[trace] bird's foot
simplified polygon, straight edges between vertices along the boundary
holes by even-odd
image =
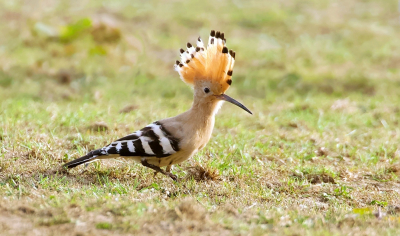
[[[169,172],[165,171],[158,166],[148,163],[146,159],[142,158],[141,160],[141,164],[146,167],[150,168],[156,171],[156,173],[155,174],[159,172],[165,175],[170,177],[171,178],[175,181],[179,181],[178,180],[177,176]]]
[[[175,175],[169,172],[166,172],[168,176],[174,180],[174,181],[178,182],[178,177]]]
[[[178,181],[178,180],[177,176],[171,173],[172,167],[172,165],[168,165],[166,168],[166,171],[169,177],[171,177],[174,181]]]

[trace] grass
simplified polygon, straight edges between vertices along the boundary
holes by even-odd
[[[327,0],[249,2],[231,1],[205,2],[187,1],[164,4],[156,0],[138,4],[131,1],[104,2],[92,1],[47,1],[37,2],[5,1],[0,4],[0,90],[0,231],[6,235],[29,235],[32,231],[44,235],[139,234],[232,235],[396,235],[400,230],[400,137],[399,122],[400,56],[398,7],[396,1],[347,1],[339,3]],[[181,181],[176,183],[137,164],[121,160],[107,160],[64,172],[59,169],[62,164],[159,119],[179,114],[191,106],[191,90],[181,81],[172,66],[178,55],[178,49],[202,36],[204,40],[211,29],[225,31],[228,46],[237,52],[233,83],[228,93],[246,105],[255,115],[250,116],[236,107],[225,104],[217,116],[213,137],[205,149],[189,160],[173,168]]]

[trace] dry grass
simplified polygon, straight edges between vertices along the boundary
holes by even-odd
[[[0,38],[0,203],[0,233],[4,235],[217,235],[397,235],[400,229],[400,161],[399,100],[400,56],[397,3],[393,1],[299,1],[240,2],[236,1],[176,2],[167,5],[152,1],[136,5],[131,1],[104,2],[88,1],[46,1],[36,2],[3,1],[0,5],[0,30],[4,36]],[[194,42],[200,34],[204,39],[211,28],[225,31],[229,47],[237,51],[237,59],[232,87],[228,93],[248,106],[255,116],[250,116],[227,103],[218,114],[213,137],[204,151],[173,169],[181,181],[176,183],[137,164],[123,160],[107,160],[67,171],[60,168],[62,164],[159,119],[175,115],[189,109],[192,93],[171,69],[180,49],[187,41]]]
[[[188,169],[188,172],[186,176],[187,179],[193,179],[197,181],[216,181],[220,179],[220,177],[218,171],[218,170],[211,168],[207,167],[205,168],[198,164],[193,167],[186,168]]]

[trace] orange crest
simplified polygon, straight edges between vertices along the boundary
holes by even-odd
[[[218,83],[220,86],[223,93],[228,89],[232,82],[231,78],[232,76],[232,71],[235,60],[235,52],[234,52],[226,47],[226,40],[224,37],[224,33],[216,32],[212,29],[208,42],[207,49],[199,36],[196,49],[189,43],[187,43],[187,50],[180,49],[181,57],[181,61],[176,61],[175,69],[179,74],[181,79],[186,83],[193,86],[196,80],[208,80],[214,83]]]

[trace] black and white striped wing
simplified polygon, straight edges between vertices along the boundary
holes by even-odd
[[[120,156],[154,156],[159,158],[166,157],[179,151],[179,140],[171,135],[162,125],[160,122],[155,122],[142,129],[115,141],[99,150],[101,154],[99,155],[107,155],[116,154]]]

